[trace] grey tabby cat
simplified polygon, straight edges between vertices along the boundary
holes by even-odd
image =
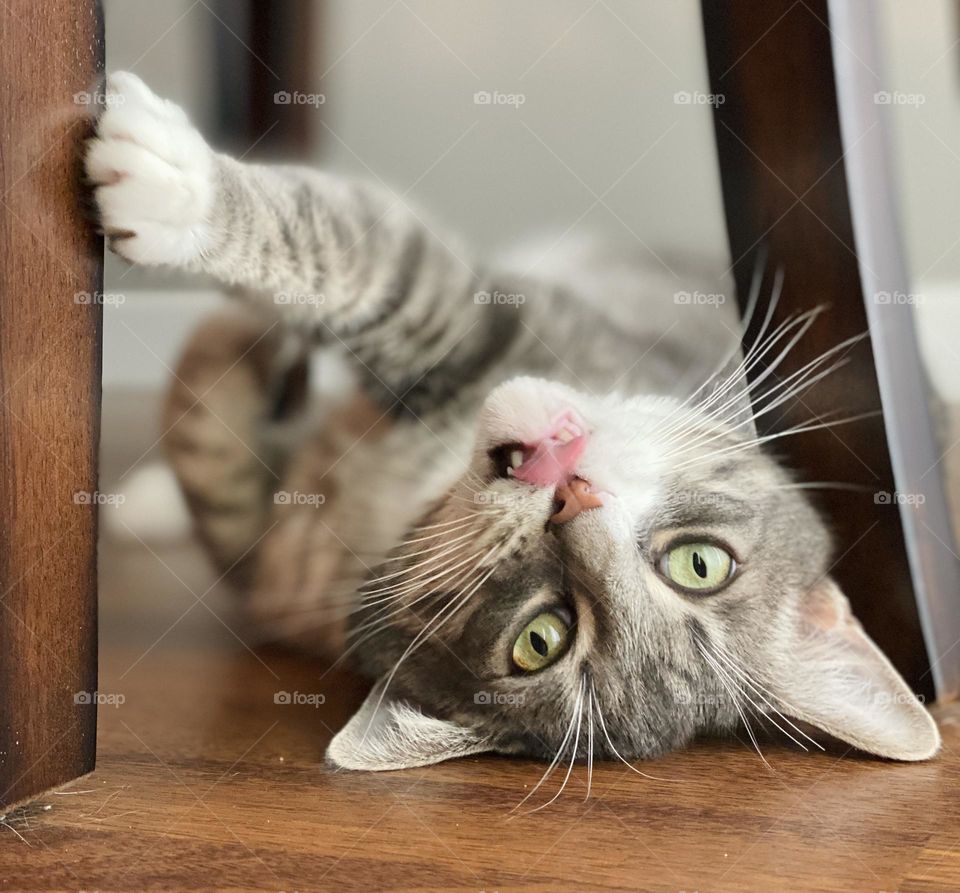
[[[377,770],[408,767],[486,751],[568,760],[655,758],[703,733],[729,732],[758,715],[801,744],[813,741],[787,715],[871,753],[901,760],[929,759],[939,748],[938,730],[926,711],[850,613],[847,601],[828,575],[832,550],[826,528],[790,476],[762,448],[751,417],[773,410],[830,371],[842,344],[793,377],[777,378],[772,370],[815,318],[807,313],[773,328],[768,315],[754,349],[724,365],[738,322],[720,338],[722,312],[682,308],[636,263],[595,254],[577,260],[563,282],[524,280],[467,262],[400,200],[316,171],[241,163],[212,151],[177,106],[158,98],[132,74],[117,73],[108,81],[108,103],[85,158],[102,224],[113,250],[129,261],[204,272],[237,289],[249,310],[216,317],[193,336],[167,407],[168,449],[200,535],[219,567],[246,591],[250,612],[269,625],[288,619],[317,630],[314,642],[350,657],[377,682],[363,706],[331,743],[327,757],[342,768]],[[318,343],[334,344],[360,370],[362,400],[317,419],[306,397],[305,357]],[[745,373],[755,366],[765,387],[752,409],[744,396]],[[357,584],[345,603],[337,593],[344,580]]]

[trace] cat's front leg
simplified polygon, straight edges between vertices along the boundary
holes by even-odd
[[[531,283],[529,308],[524,295],[471,262],[466,251],[450,249],[450,236],[440,237],[399,195],[307,168],[246,163],[212,151],[179,107],[154,95],[134,74],[116,73],[107,80],[107,107],[87,151],[86,168],[102,223],[114,251],[134,263],[173,266],[206,273],[227,284],[240,287],[311,336],[341,344],[357,360],[377,398],[417,414],[485,392],[484,376],[498,380],[510,369],[543,369],[543,350],[549,365],[555,356],[522,320],[539,312],[538,333],[552,328],[555,316],[547,292]],[[561,336],[579,328],[565,317]]]
[[[89,142],[85,162],[103,229],[113,250],[129,261],[140,264],[191,267],[216,243],[214,212],[217,158],[180,107],[155,95],[137,76],[121,71],[108,77],[105,98],[106,109],[97,123],[96,138]]]

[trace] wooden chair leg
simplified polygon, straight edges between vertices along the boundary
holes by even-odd
[[[96,110],[96,89],[103,62],[102,20],[95,0],[13,0],[0,5],[0,31],[4,34],[0,65],[0,312],[0,811],[92,770],[96,753],[96,549],[97,463],[100,399],[100,347],[102,247],[80,209],[78,153]]]
[[[876,363],[884,360],[883,345],[874,345],[866,303],[861,260],[865,245],[858,244],[847,183],[853,140],[844,142],[838,105],[828,0],[740,0],[732,4],[703,0],[702,5],[711,92],[725,97],[715,105],[715,127],[730,246],[740,295],[747,295],[758,249],[767,250],[768,284],[778,268],[784,272],[784,289],[773,319],[774,326],[790,315],[826,303],[830,311],[792,351],[778,374],[787,377],[815,357],[848,338],[868,331],[868,336],[844,353],[847,364],[772,419],[764,418],[760,427],[772,432],[840,413],[846,416],[875,415],[836,429],[825,429],[778,441],[778,452],[807,480],[861,484],[861,490],[825,489],[815,495],[836,532],[838,562],[832,570],[863,623],[915,690],[927,697],[956,695],[960,662],[937,660],[937,631],[931,627],[924,576],[941,583],[951,574],[927,574],[923,563],[942,548],[930,536],[919,546],[913,519],[882,497],[898,491],[895,471],[903,481],[905,464],[895,465],[887,430],[904,414],[894,412],[889,388],[882,394]],[[920,437],[932,437],[932,431],[911,431],[914,449]],[[912,398],[921,404],[927,398],[920,388]],[[939,489],[931,492],[931,504],[943,496]],[[953,603],[956,614],[956,590],[947,592]],[[912,536],[914,564],[907,547]],[[941,486],[931,476],[927,486]]]

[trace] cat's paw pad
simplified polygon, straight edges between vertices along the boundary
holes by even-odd
[[[215,195],[214,155],[180,107],[155,95],[136,75],[120,71],[107,78],[105,109],[96,126],[96,136],[88,143],[85,160],[86,175],[91,184],[101,224],[113,250],[133,263],[188,265],[210,244],[209,218]]]

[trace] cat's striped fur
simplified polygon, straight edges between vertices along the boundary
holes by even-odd
[[[169,265],[212,275],[235,289],[245,311],[217,316],[195,333],[178,368],[167,407],[167,448],[202,538],[220,568],[246,592],[248,608],[269,627],[340,652],[350,634],[357,663],[382,681],[329,751],[337,764],[360,768],[394,768],[487,749],[552,757],[653,756],[703,731],[730,729],[752,709],[778,723],[789,712],[873,752],[909,759],[928,757],[937,747],[936,729],[889,664],[849,617],[845,599],[828,578],[829,538],[817,515],[755,436],[744,380],[747,369],[770,368],[814,319],[809,314],[768,330],[743,361],[734,355],[729,374],[711,377],[739,340],[732,305],[684,303],[684,292],[629,258],[595,251],[571,259],[565,275],[521,277],[474,258],[394,196],[317,171],[246,164],[212,152],[177,107],[156,97],[133,75],[118,74],[107,85],[112,97],[85,158],[104,229],[114,250],[132,262]],[[535,443],[559,419],[577,419],[589,440],[571,478],[592,486],[594,507],[562,523],[553,519],[553,490],[509,478],[494,455],[501,445]],[[693,535],[726,544],[746,569],[709,598],[689,598],[666,586],[660,566],[663,551]],[[533,607],[561,602],[575,641],[554,667],[528,676],[513,672],[506,655]],[[306,366],[321,347],[345,356],[359,375],[359,392],[347,406],[317,407],[308,392]],[[769,412],[816,380],[837,354],[829,352],[796,380],[769,381],[753,411]]]

